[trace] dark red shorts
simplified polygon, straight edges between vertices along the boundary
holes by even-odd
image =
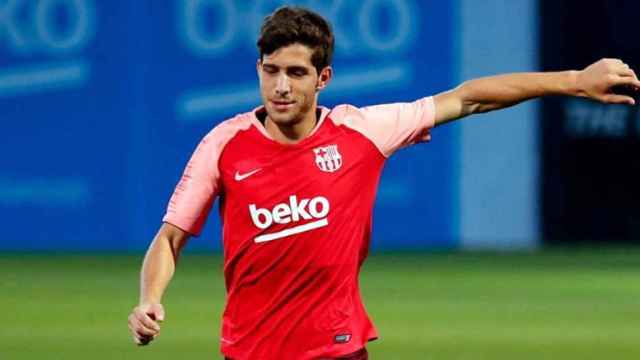
[[[367,348],[362,349],[351,354],[350,354],[336,358],[332,358],[320,359],[323,360],[368,360],[368,353],[366,349]],[[233,359],[229,358],[225,357],[225,360],[231,360]]]
[[[368,360],[368,353],[365,347],[362,349],[354,353],[340,357],[334,359],[345,360]]]

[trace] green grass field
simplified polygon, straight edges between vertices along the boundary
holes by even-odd
[[[382,337],[368,346],[373,359],[640,359],[640,250],[608,250],[548,251],[536,254],[437,253],[417,254],[388,254],[371,256],[363,270],[362,287],[367,307]],[[224,300],[220,257],[197,255],[185,255],[164,301],[167,315],[162,334],[152,346],[138,348],[131,342],[126,323],[128,313],[137,300],[138,276],[141,255],[5,255],[0,255],[0,360],[35,359],[155,359],[218,359],[219,320]]]

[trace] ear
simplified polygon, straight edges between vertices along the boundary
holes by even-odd
[[[316,87],[316,91],[320,91],[324,89],[329,83],[332,79],[333,73],[332,67],[328,66],[324,68],[323,68],[320,73],[318,78],[318,82]]]
[[[262,72],[261,71],[262,65],[262,61],[259,57],[256,62],[256,71],[259,79],[261,82],[261,76]]]

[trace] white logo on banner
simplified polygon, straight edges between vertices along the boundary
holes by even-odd
[[[92,0],[8,0],[0,3],[0,51],[7,51],[12,59],[20,60],[0,69],[0,98],[5,97],[80,87],[87,82],[90,74],[90,64],[85,60],[77,57],[89,44],[95,35],[95,8]],[[43,55],[53,55],[50,59],[27,64],[26,60],[35,55],[39,58]],[[67,21],[58,21],[62,13]]]
[[[260,0],[245,2],[230,0],[182,0],[178,3],[177,20],[177,30],[183,46],[195,57],[213,59],[221,61],[242,49],[254,51],[262,20],[279,4],[299,5],[311,8],[323,15],[331,22],[335,34],[337,55],[341,59],[358,59],[359,63],[343,67],[323,94],[323,101],[336,100],[342,97],[400,89],[412,83],[414,66],[403,53],[420,38],[418,25],[423,14],[416,10],[419,2],[412,0],[333,0],[329,1],[307,0],[276,1]],[[178,117],[185,120],[197,120],[206,121],[212,117],[244,111],[261,103],[260,94],[253,79],[222,82],[217,79],[211,85],[184,90],[177,99],[176,110]]]

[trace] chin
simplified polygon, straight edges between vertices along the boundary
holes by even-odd
[[[269,116],[273,122],[279,125],[291,125],[295,124],[300,121],[299,113],[289,112],[284,113],[272,110],[267,112]]]

